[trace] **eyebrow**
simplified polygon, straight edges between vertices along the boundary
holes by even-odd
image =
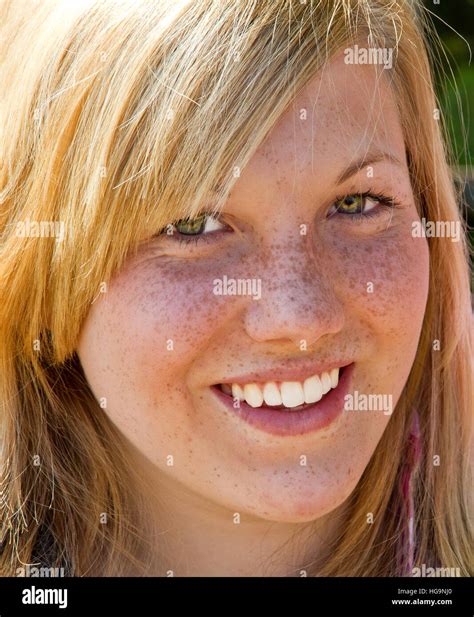
[[[339,174],[337,181],[338,185],[342,183],[359,171],[365,167],[382,161],[387,160],[403,168],[402,162],[397,157],[390,153],[386,152],[375,152],[373,153],[368,153],[362,158],[353,162]]]

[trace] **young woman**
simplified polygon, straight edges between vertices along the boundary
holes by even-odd
[[[460,576],[472,573],[468,494],[470,421],[472,409],[471,318],[466,244],[441,132],[442,114],[434,97],[423,13],[418,3],[387,0],[295,1],[54,2],[3,2],[1,12],[2,144],[0,186],[0,389],[2,444],[1,574],[8,576],[27,566],[61,567],[67,575],[236,576],[413,576],[425,568],[453,568]]]

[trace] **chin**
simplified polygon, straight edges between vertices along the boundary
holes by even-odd
[[[330,513],[343,504],[352,492],[354,488],[353,484],[344,491],[327,491],[323,494],[318,494],[317,491],[309,495],[293,494],[293,495],[286,493],[259,503],[257,508],[252,509],[252,514],[266,520],[282,523],[304,523],[316,520]]]

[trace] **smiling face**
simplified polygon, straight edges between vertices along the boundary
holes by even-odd
[[[345,394],[391,395],[394,408],[409,374],[417,348],[428,291],[428,248],[425,239],[411,237],[412,222],[418,219],[405,158],[404,142],[394,97],[384,77],[371,66],[345,65],[341,53],[301,91],[242,172],[219,218],[180,224],[171,235],[152,237],[110,282],[108,290],[90,309],[77,351],[94,396],[107,399],[106,413],[163,484],[186,489],[209,504],[274,521],[301,522],[316,519],[340,505],[354,489],[390,420],[386,407],[363,411],[341,409]],[[318,391],[316,378],[305,387],[305,379],[348,365],[340,374],[340,384],[315,405],[290,411],[255,408],[265,383],[276,382],[277,389],[267,386],[266,393],[283,394],[283,403],[294,408],[302,393]],[[238,383],[247,399],[238,412],[226,392]],[[304,429],[298,419],[288,428],[289,414],[308,414]],[[284,414],[283,429],[274,426],[276,414]],[[251,279],[250,286],[239,288],[236,282]],[[260,424],[257,413],[268,414]]]

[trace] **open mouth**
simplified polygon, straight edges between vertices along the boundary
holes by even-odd
[[[347,367],[339,367],[320,374],[315,374],[302,381],[271,381],[263,383],[229,384],[219,384],[215,386],[232,399],[234,403],[243,403],[255,409],[261,408],[265,409],[291,411],[293,412],[302,411],[326,398],[330,392],[338,387],[339,381]]]
[[[302,381],[271,381],[263,383],[222,383],[211,386],[211,390],[223,407],[246,423],[261,431],[280,437],[293,437],[305,434],[311,434],[336,425],[336,419],[343,417],[345,397],[352,386],[352,376],[354,372],[355,362],[325,372],[312,375]]]

